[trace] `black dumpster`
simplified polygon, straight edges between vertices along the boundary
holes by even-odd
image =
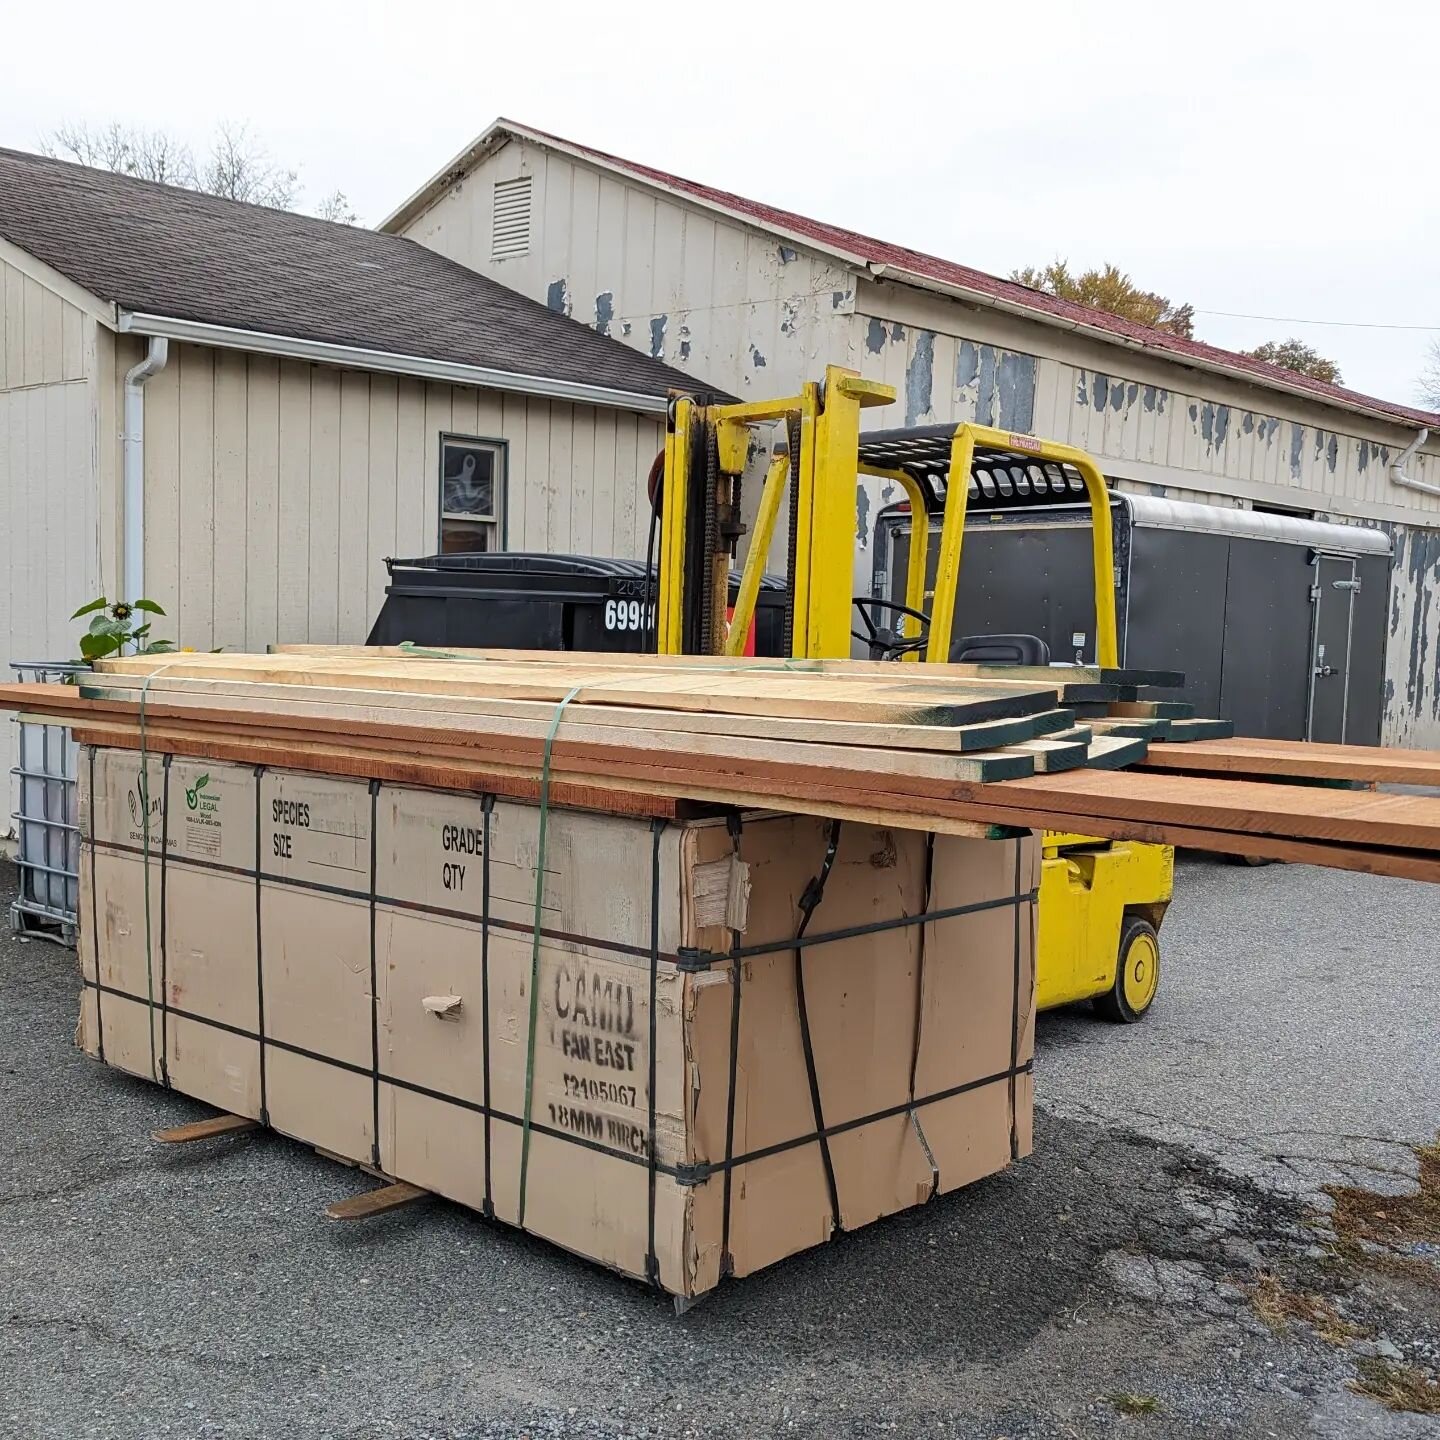
[[[655,580],[641,561],[588,556],[493,552],[385,560],[389,577],[385,599],[366,644],[387,645],[409,642],[425,646],[631,652],[654,650]],[[773,656],[783,654],[784,580],[764,575],[756,605],[753,654]],[[732,603],[738,590],[739,574],[733,571],[729,584]]]

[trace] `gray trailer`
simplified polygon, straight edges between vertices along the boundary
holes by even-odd
[[[1199,715],[1231,719],[1240,735],[1376,745],[1380,738],[1391,542],[1383,531],[1115,491],[1112,498],[1119,660],[1126,667],[1184,671],[1187,685],[1169,696],[1191,702]],[[1019,632],[1040,638],[1053,661],[1078,661],[1095,653],[1089,507],[1071,504],[988,508],[978,494],[970,504],[955,621],[956,636]],[[882,510],[877,523],[872,595],[903,602],[912,517],[906,504]],[[941,516],[932,514],[925,610],[931,607]]]

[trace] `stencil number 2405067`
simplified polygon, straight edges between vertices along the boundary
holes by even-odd
[[[647,618],[653,616],[653,605],[647,605],[637,599],[613,599],[606,599],[604,610],[604,627],[606,631],[638,631],[646,627]]]

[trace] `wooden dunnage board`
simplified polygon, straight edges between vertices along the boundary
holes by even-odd
[[[635,666],[691,666],[708,658],[725,667],[762,669],[782,665],[824,673],[864,674],[876,669],[889,670],[896,663],[841,658],[790,660],[773,657],[699,657],[627,652],[546,651],[444,646],[439,653],[471,659],[560,664],[611,663]],[[1051,684],[1079,683],[1180,688],[1186,683],[1182,672],[1080,665],[1035,666],[945,662],[924,664],[926,675],[1036,682]],[[344,659],[358,655],[411,656],[424,647],[283,644],[271,647],[272,654]]]
[[[1431,751],[1323,744],[1311,742],[1238,738],[1225,740],[1193,742],[1178,748],[1163,744],[1153,746],[1141,766],[1146,769],[1179,770],[1194,774],[1268,776],[1385,783],[1440,787],[1440,751]]]
[[[852,677],[804,672],[753,672],[741,674],[697,666],[679,671],[576,667],[562,670],[546,665],[487,663],[477,665],[473,679],[460,661],[385,659],[367,663],[321,659],[298,664],[280,656],[165,657],[98,662],[98,673],[263,681],[322,687],[338,683],[354,688],[559,702],[569,697],[586,703],[726,713],[854,720],[894,724],[959,725],[1040,713],[1058,708],[1058,690],[1027,685],[900,678],[900,667],[891,667],[885,676]]]

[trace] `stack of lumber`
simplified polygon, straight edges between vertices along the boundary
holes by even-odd
[[[676,817],[708,804],[792,811],[968,836],[993,835],[1010,828],[1063,830],[1425,879],[1440,879],[1440,799],[1334,788],[1334,779],[1362,785],[1406,775],[1411,784],[1433,783],[1436,757],[1358,747],[1290,746],[1207,738],[1227,731],[1143,698],[1143,687],[1176,685],[1174,674],[1075,667],[896,666],[856,661],[785,662],[501,651],[443,652],[310,647],[259,655],[190,655],[106,661],[78,688],[0,687],[0,706],[54,715],[86,742],[534,799],[624,814]]]

